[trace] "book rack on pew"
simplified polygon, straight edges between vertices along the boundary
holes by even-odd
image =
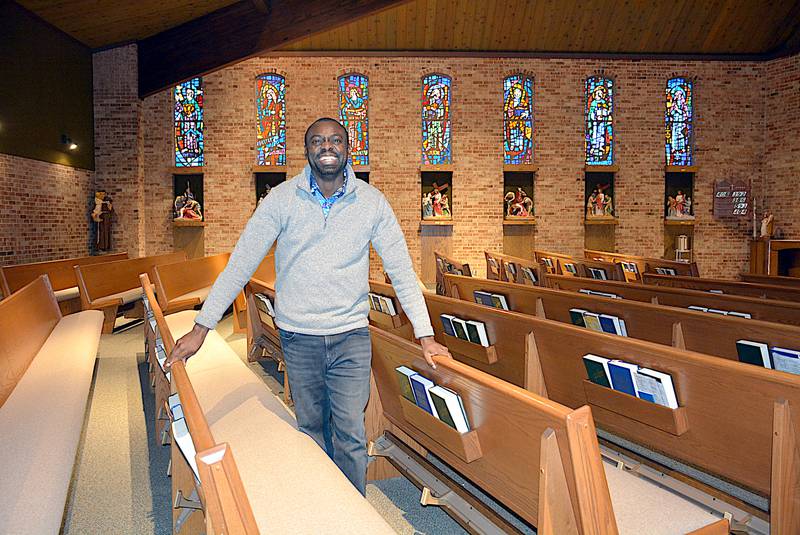
[[[762,284],[727,280],[692,277],[671,276],[654,274],[645,274],[642,281],[647,284],[704,291],[721,291],[726,294],[778,300],[792,301],[796,302],[800,301],[800,288],[794,288],[786,286],[776,286],[772,284]]]
[[[485,251],[487,275],[488,279],[515,282],[521,284],[539,285],[543,284],[542,267],[532,260],[497,253],[493,252]]]
[[[434,252],[436,267],[436,293],[442,295],[444,291],[443,280],[444,273],[451,273],[466,276],[473,276],[469,264],[462,263],[450,258],[439,252]]]
[[[636,264],[639,274],[652,273],[656,273],[656,268],[671,269],[675,271],[678,276],[699,277],[699,271],[696,262],[683,262],[658,258],[646,257],[586,249],[584,252],[584,258],[618,263],[625,262]]]
[[[732,515],[734,525],[754,533],[800,533],[800,469],[795,432],[800,424],[800,377],[709,355],[598,332],[544,319],[428,294],[425,298],[431,317],[436,320],[442,313],[476,318],[485,323],[488,331],[519,340],[523,336],[531,346],[526,352],[518,348],[508,352],[498,343],[498,362],[492,365],[471,361],[453,351],[454,357],[472,366],[571,408],[589,404],[597,425],[619,437],[663,454],[768,498],[770,502],[769,514],[683,474],[676,479],[664,474],[670,470],[662,468],[659,481],[679,490],[690,485],[695,489],[693,499],[712,509]],[[623,357],[641,366],[659,370],[672,376],[681,410],[667,420],[662,414],[649,414],[652,404],[643,400],[620,398],[613,403],[594,397],[590,400],[583,385],[587,378],[582,356],[591,353],[614,358]],[[524,386],[520,380],[531,369],[539,369],[542,379]],[[444,342],[442,326],[434,320],[435,335],[438,342]],[[624,410],[635,410],[637,415],[620,414]],[[483,454],[487,455],[487,446],[482,443]],[[519,324],[527,325],[520,334]]]
[[[606,314],[624,320],[629,337],[733,360],[738,361],[737,341],[743,339],[765,343],[772,347],[783,347],[794,348],[800,345],[800,326],[737,318],[674,307],[657,305],[625,299],[614,299],[552,289],[519,285],[488,280],[447,275],[444,282],[451,297],[472,301],[473,291],[485,291],[505,295],[510,310],[571,325],[573,321],[570,311],[574,309],[584,310],[597,314]],[[559,279],[572,283],[575,279],[560,276]],[[618,282],[619,286],[641,287]]]
[[[551,275],[546,278],[546,285],[554,289],[576,292],[587,290],[614,294],[627,301],[637,301],[685,309],[691,306],[703,306],[709,308],[746,313],[759,320],[800,326],[800,303],[727,294],[721,294],[698,290],[647,284],[627,284],[614,281],[601,281]]]
[[[370,404],[380,406],[378,411],[389,431],[380,432],[369,445],[370,456],[387,458],[402,474],[422,489],[422,504],[441,506],[470,533],[520,533],[519,528],[485,505],[463,485],[454,482],[426,459],[425,452],[433,453],[459,474],[491,496],[526,522],[536,527],[540,535],[569,534],[614,535],[631,520],[615,515],[606,472],[617,469],[604,467],[589,407],[570,408],[515,386],[458,361],[435,356],[436,370],[426,366],[420,346],[372,326],[373,370],[377,394],[371,397]],[[394,369],[404,365],[459,393],[472,422],[471,432],[461,434],[402,397]],[[728,519],[715,520],[703,509],[691,528],[680,531],[720,535],[728,533]],[[619,474],[629,483],[637,478],[628,472]],[[452,300],[436,296],[426,296],[431,301]],[[670,497],[673,505],[681,499]]]

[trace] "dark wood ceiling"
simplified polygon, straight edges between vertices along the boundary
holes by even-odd
[[[301,51],[426,51],[572,53],[731,55],[763,55],[797,51],[800,46],[800,0],[412,0],[406,3],[286,45],[280,50]],[[123,2],[116,0],[17,0],[20,4],[90,47],[99,48],[146,38],[233,4],[236,0],[143,0]],[[271,0],[244,0],[249,4],[269,6]]]

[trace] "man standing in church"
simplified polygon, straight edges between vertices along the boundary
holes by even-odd
[[[361,493],[365,494],[367,461],[364,416],[370,389],[371,345],[368,327],[369,255],[370,242],[381,258],[401,305],[421,343],[426,361],[433,367],[432,355],[450,356],[447,348],[434,341],[431,323],[402,231],[388,202],[380,191],[357,178],[348,162],[348,134],[341,124],[333,119],[323,117],[312,123],[305,134],[305,151],[308,163],[302,173],[279,185],[260,203],[239,239],[225,270],[217,279],[190,332],[178,340],[167,364],[188,358],[199,350],[209,330],[214,328],[276,240],[276,317],[299,429],[314,438]]]

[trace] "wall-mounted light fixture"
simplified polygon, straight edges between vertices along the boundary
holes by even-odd
[[[66,134],[62,134],[61,139],[61,143],[67,147],[69,151],[74,151],[78,149],[78,145],[69,138]]]

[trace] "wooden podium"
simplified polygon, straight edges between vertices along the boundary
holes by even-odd
[[[750,273],[756,274],[800,277],[800,240],[776,240],[760,239],[751,241]]]

